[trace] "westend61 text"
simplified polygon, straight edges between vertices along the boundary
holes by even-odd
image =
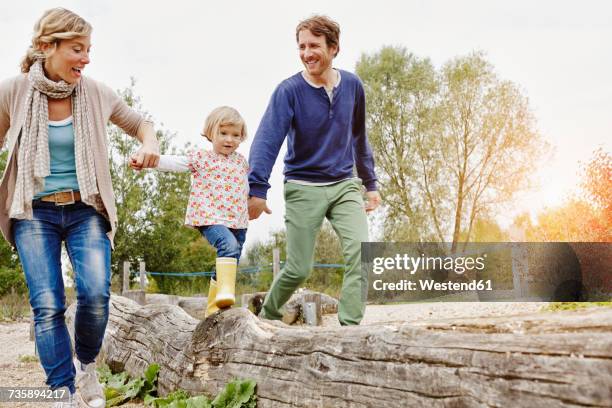
[[[381,280],[375,280],[372,285],[374,290],[379,291],[416,291],[418,290],[427,291],[492,291],[492,285],[491,280],[474,280],[467,282],[437,282],[432,279],[427,280],[421,279],[416,282],[407,280],[402,280],[395,282],[384,282]]]

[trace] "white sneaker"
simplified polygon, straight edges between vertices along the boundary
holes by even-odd
[[[60,401],[56,402],[53,406],[53,408],[78,408],[78,406],[76,398],[74,393],[70,394],[69,393],[69,397],[68,401]]]
[[[75,384],[77,391],[76,396],[79,403],[88,408],[103,408],[106,402],[102,385],[99,383],[96,371],[95,362],[88,364],[82,364],[75,356],[74,363],[76,370]]]

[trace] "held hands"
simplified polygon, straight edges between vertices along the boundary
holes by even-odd
[[[153,143],[145,143],[130,157],[129,166],[133,169],[139,171],[145,168],[154,168],[158,166],[159,160],[159,146],[157,142]]]
[[[367,191],[365,194],[367,201],[365,204],[365,209],[366,213],[368,213],[374,210],[381,204],[382,200],[378,191]]]
[[[262,212],[268,213],[266,214],[271,214],[272,212],[267,206],[265,199],[253,196],[250,196],[248,200],[248,206],[249,220],[253,220],[258,218]]]

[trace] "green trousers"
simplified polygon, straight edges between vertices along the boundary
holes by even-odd
[[[361,272],[361,243],[368,240],[368,228],[360,181],[352,179],[327,186],[308,186],[287,182],[284,187],[286,206],[285,220],[287,237],[286,260],[285,266],[274,280],[265,300],[261,314],[263,318],[278,320],[282,318],[280,310],[297,288],[309,275],[313,265],[313,257],[316,238],[325,217],[329,220],[336,233],[340,237],[346,267],[344,275],[338,312],[339,321],[343,325],[356,325],[361,321],[365,308],[365,294],[367,290],[367,276]]]

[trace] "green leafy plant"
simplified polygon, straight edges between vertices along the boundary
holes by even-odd
[[[136,398],[142,399],[146,405],[155,408],[256,408],[255,381],[235,379],[227,384],[217,397],[212,401],[205,396],[190,396],[185,390],[177,390],[164,397],[157,397],[157,378],[160,367],[156,364],[151,364],[145,371],[143,377],[130,378],[126,372],[113,374],[108,366],[104,365],[98,368],[99,381],[105,385],[106,407],[111,407],[119,405]]]
[[[211,408],[210,400],[204,396],[190,397],[188,393],[183,390],[178,390],[169,394],[165,397],[156,398],[154,397],[149,397],[145,402],[146,405],[150,405],[156,408]]]
[[[240,380],[236,379],[229,383],[228,383],[218,396],[213,400],[212,405],[213,408],[256,408],[256,399],[255,390],[256,384],[254,380]]]
[[[105,386],[106,407],[110,407],[119,405],[132,399],[138,397],[143,398],[156,390],[155,384],[159,367],[157,364],[152,364],[146,370],[144,376],[130,379],[127,373],[123,372],[115,374],[111,372],[108,366],[104,365],[98,369],[100,382]]]

